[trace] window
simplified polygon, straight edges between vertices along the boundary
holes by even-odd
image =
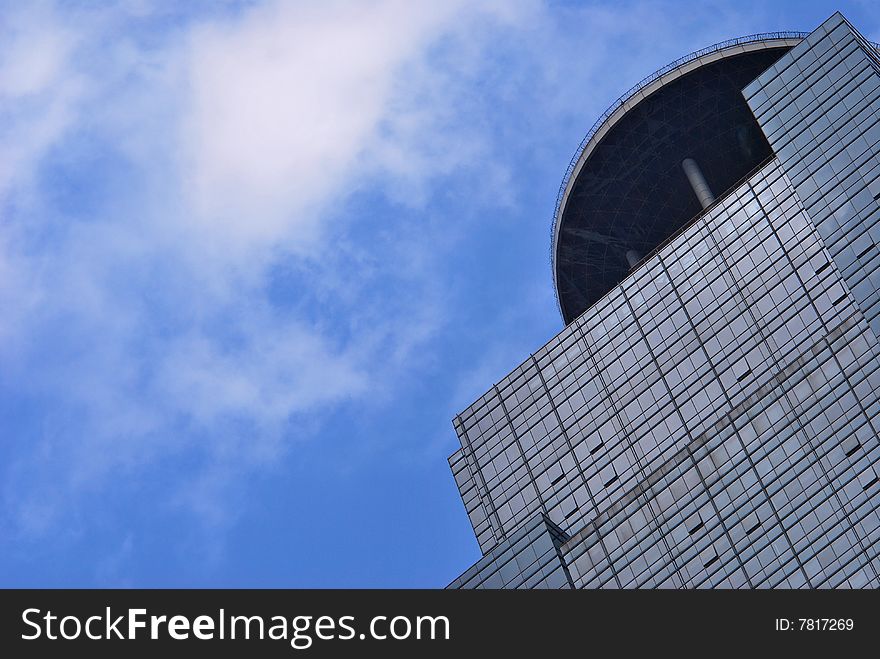
[[[841,443],[841,447],[847,457],[852,457],[861,447],[860,443],[856,437],[846,437]]]
[[[698,531],[704,526],[704,522],[699,512],[699,510],[687,519],[686,526],[689,535],[692,535]]]

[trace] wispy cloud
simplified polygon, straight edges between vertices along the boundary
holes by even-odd
[[[3,206],[2,265],[4,390],[40,404],[39,436],[31,422],[11,420],[5,512],[14,528],[34,535],[46,532],[82,491],[169,457],[200,453],[207,472],[183,472],[177,497],[215,524],[224,481],[277,456],[310,425],[295,420],[331,405],[380,392],[441,324],[443,292],[433,281],[430,248],[416,243],[419,227],[395,226],[396,218],[352,218],[352,194],[382,188],[397,203],[418,207],[427,181],[466,164],[483,148],[478,140],[443,124],[456,113],[457,83],[431,64],[440,50],[457,66],[468,67],[478,51],[450,55],[449,43],[477,43],[488,26],[517,18],[501,4],[388,2],[265,5],[224,7],[218,14],[158,15],[139,5],[103,10],[41,6],[10,11],[0,70],[0,100],[5,120],[0,185]],[[358,232],[374,233],[371,244],[360,244]]]

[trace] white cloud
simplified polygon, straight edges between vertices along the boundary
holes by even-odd
[[[416,205],[430,179],[464,165],[489,147],[456,124],[459,83],[431,65],[438,48],[481,41],[488,26],[517,17],[504,6],[386,1],[367,3],[268,3],[199,18],[162,34],[147,25],[154,16],[142,6],[24,10],[13,12],[14,38],[0,47],[0,115],[15,118],[3,134],[0,202],[16,210],[0,227],[0,299],[8,311],[0,322],[2,386],[43,405],[46,419],[37,434],[33,425],[9,425],[17,448],[9,463],[5,502],[18,532],[44,534],[87,492],[173,456],[199,452],[202,471],[183,474],[175,497],[214,525],[225,486],[243,472],[277,458],[319,410],[369,394],[378,398],[441,324],[444,293],[436,281],[432,250],[419,226],[395,226],[396,218],[360,218],[379,227],[374,244],[364,245],[348,235],[355,219],[343,212],[352,193],[372,186]],[[279,264],[294,272],[286,310],[273,302],[266,284]],[[465,69],[480,51],[471,46],[445,60]]]
[[[25,13],[14,13],[8,16],[4,26],[3,54],[0,60],[0,95],[7,98],[18,98],[43,93],[50,87],[58,84],[65,60],[69,56],[74,36],[53,18],[51,14],[33,8]]]
[[[70,70],[68,60],[77,42],[77,35],[66,27],[51,13],[39,7],[26,6],[21,11],[8,13],[0,23],[4,37],[0,42],[0,103],[4,109],[0,126],[0,195],[4,194],[12,185],[25,179],[48,147],[59,137],[72,121],[76,103],[83,93],[84,79]]]
[[[411,88],[400,94],[399,76],[420,65],[437,39],[458,30],[469,31],[473,17],[461,2],[419,3],[394,0],[364,3],[270,3],[239,18],[219,21],[195,29],[187,52],[192,102],[183,126],[184,174],[195,212],[191,221],[202,224],[209,240],[220,241],[224,249],[266,245],[283,239],[294,246],[311,243],[320,227],[322,211],[328,204],[339,203],[355,183],[371,173],[365,168],[385,165],[408,177],[419,178],[433,166],[423,158],[417,163],[410,158],[418,134],[424,139],[434,128],[435,113],[445,104],[436,94],[423,96],[421,109],[407,104]],[[442,76],[421,66],[420,74],[433,82]]]

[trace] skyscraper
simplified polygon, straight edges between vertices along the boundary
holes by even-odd
[[[475,588],[792,587],[877,587],[880,583],[880,198],[880,60],[876,50],[838,12],[811,33],[763,34],[722,43],[672,63],[637,85],[602,116],[580,146],[560,190],[553,230],[552,261],[554,283],[565,329],[453,420],[462,445],[449,462],[484,556],[449,586]]]

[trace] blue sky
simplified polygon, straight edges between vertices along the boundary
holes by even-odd
[[[811,30],[839,8],[868,38],[880,39],[880,9],[871,2],[321,2],[0,2],[0,586],[442,587],[480,555],[445,459],[459,446],[450,419],[559,330],[549,267],[550,224],[557,190],[572,152],[597,116],[624,90],[668,61],[726,38],[774,30]]]

